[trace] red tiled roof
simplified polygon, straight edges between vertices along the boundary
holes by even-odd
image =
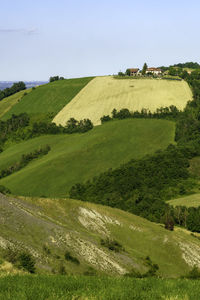
[[[149,68],[147,68],[147,71],[161,71],[161,69],[153,67]]]
[[[130,70],[130,72],[138,72],[139,70],[139,68],[132,68],[128,70]]]

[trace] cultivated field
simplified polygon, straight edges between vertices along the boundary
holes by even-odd
[[[88,84],[88,82],[93,78],[81,78],[62,80],[39,86],[28,95],[23,98],[20,102],[15,105],[5,114],[4,119],[8,118],[13,114],[19,114],[25,112],[32,116],[36,115],[38,119],[39,114],[42,116],[41,119],[44,118],[44,114],[48,113],[52,115],[52,118],[67,104],[77,95],[84,86]]]
[[[182,197],[180,198],[167,201],[169,204],[175,207],[178,206],[195,207],[199,207],[200,205],[200,194],[193,194],[193,195]]]
[[[174,137],[175,123],[166,120],[136,119],[125,119],[127,120],[113,121],[109,122],[101,126],[96,127],[92,130],[84,134],[60,135],[52,135],[42,136],[23,142],[11,146],[0,154],[0,169],[7,167],[19,160],[22,154],[29,153],[43,145],[49,144],[51,147],[51,151],[43,157],[33,161],[27,166],[21,170],[0,180],[0,184],[7,186],[15,195],[39,196],[43,195],[53,197],[66,196],[71,186],[78,182],[83,182],[110,168],[116,168],[121,164],[130,160],[140,158],[147,154],[153,154],[156,150],[165,148],[171,143],[173,143]]]
[[[68,119],[72,117],[79,120],[85,118],[90,118],[95,125],[100,124],[100,118],[104,115],[110,114],[115,107],[118,110],[122,108],[127,108],[133,111],[140,110],[143,108],[150,109],[152,112],[161,107],[173,105],[180,109],[183,109],[188,101],[192,99],[192,93],[188,85],[185,81],[172,81],[156,79],[128,79],[122,80],[107,76],[108,77],[97,77],[90,82],[86,87],[82,89],[80,93],[56,115],[53,121],[57,124],[65,125]]]

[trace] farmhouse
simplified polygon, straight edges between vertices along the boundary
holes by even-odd
[[[130,68],[130,76],[135,76],[139,74],[139,68]]]
[[[146,73],[151,73],[155,75],[161,75],[162,74],[162,70],[161,69],[152,67],[153,68],[147,68]]]

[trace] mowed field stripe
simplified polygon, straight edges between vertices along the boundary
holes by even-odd
[[[188,101],[192,99],[192,93],[188,85],[185,81],[172,81],[156,79],[123,79],[125,80],[115,79],[111,76],[106,76],[104,77],[96,77],[76,95],[74,99],[68,104],[57,114],[53,120],[57,124],[65,125],[68,119],[72,117],[78,120],[88,118],[96,125],[100,125],[100,118],[104,115],[110,114],[115,107],[118,110],[123,108],[127,108],[133,111],[140,110],[144,108],[150,109],[153,113],[157,108],[173,105],[182,110]]]

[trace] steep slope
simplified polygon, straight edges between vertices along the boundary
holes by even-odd
[[[18,199],[7,197],[0,195],[0,224],[1,228],[0,237],[0,255],[8,246],[15,251],[20,250],[27,250],[35,257],[37,264],[37,272],[44,273],[58,272],[59,266],[63,263],[68,273],[79,274],[88,270],[88,267],[92,267],[100,273],[115,274],[124,274],[133,268],[143,273],[146,270],[144,258],[149,255],[154,263],[155,262],[160,266],[159,273],[162,276],[171,277],[183,275],[194,265],[200,266],[200,241],[191,235],[185,230],[177,229],[173,232],[165,230],[162,225],[153,223],[131,214],[115,209],[74,200],[66,199],[61,200],[57,199],[27,198]],[[101,244],[100,240],[108,238],[119,242],[122,247],[119,252],[112,251]],[[71,255],[79,260],[80,264],[76,264],[71,261],[66,261],[64,258],[65,251],[69,251]]]
[[[26,89],[28,90],[19,91],[21,92],[15,93],[15,94],[3,99],[3,100],[0,101],[0,118],[1,118],[15,105],[21,101],[24,95],[24,93],[30,93],[31,91],[31,89]]]
[[[18,103],[15,105],[5,114],[4,119],[9,118],[13,114],[19,114],[25,112],[31,115],[36,115],[41,114],[43,115],[49,113],[52,118],[67,104],[74,98],[77,93],[79,93],[82,88],[89,83],[92,77],[88,78],[82,78],[62,80],[43,85],[38,87],[25,97]]]
[[[174,123],[169,121],[164,120],[126,119],[128,120],[115,121],[96,127],[92,130],[84,134],[60,135],[51,135],[38,137],[12,146],[0,154],[0,171],[19,160],[22,154],[29,153],[34,150],[43,145],[49,144],[51,147],[51,151],[43,157],[32,162],[26,167],[19,171],[11,175],[0,180],[0,183],[11,189],[13,194],[31,196],[66,197],[67,193],[73,184],[79,182],[83,182],[110,168],[116,168],[121,164],[130,160],[140,158],[147,154],[151,154],[160,149],[166,148],[174,139]]]
[[[100,124],[100,118],[104,115],[110,114],[115,107],[118,110],[123,108],[127,108],[133,111],[140,110],[143,108],[149,109],[153,112],[158,108],[173,105],[177,106],[177,108],[182,109],[186,106],[187,101],[192,100],[192,93],[188,85],[185,81],[172,81],[156,79],[116,79],[106,76],[108,77],[97,77],[93,80],[68,104],[57,114],[53,120],[57,124],[64,125],[69,118],[73,117],[79,120],[85,118],[90,118],[95,125]]]

